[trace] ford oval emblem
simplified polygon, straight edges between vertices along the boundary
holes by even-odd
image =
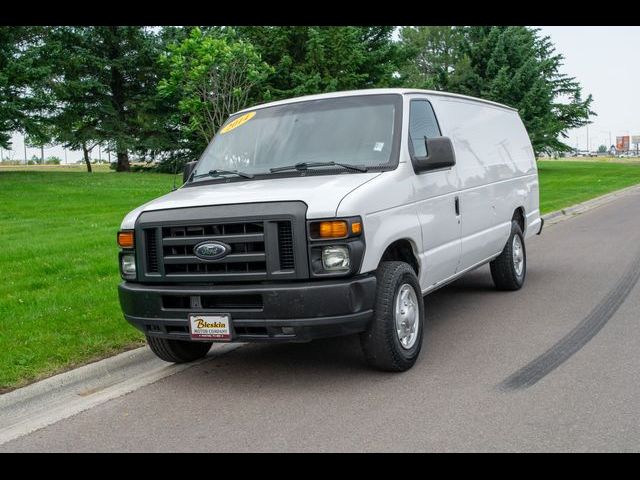
[[[230,246],[224,243],[215,241],[207,241],[197,244],[194,248],[194,252],[196,256],[204,260],[213,260],[221,258],[225,256],[230,252],[231,248]]]

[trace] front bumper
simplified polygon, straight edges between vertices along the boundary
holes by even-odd
[[[233,341],[301,342],[317,338],[344,335],[364,331],[373,314],[376,280],[374,275],[362,275],[348,279],[282,283],[267,283],[244,285],[150,285],[123,281],[119,286],[120,303],[125,317],[130,323],[147,335],[186,340],[190,339],[188,317],[189,313],[228,313],[231,318]]]

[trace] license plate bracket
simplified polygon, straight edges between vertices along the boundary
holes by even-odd
[[[211,341],[231,341],[232,337],[231,330],[231,318],[229,314],[189,314],[189,326],[190,336],[192,340]]]

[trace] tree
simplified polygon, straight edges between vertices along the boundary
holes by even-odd
[[[597,150],[598,153],[607,153],[608,151],[606,145],[600,145]]]
[[[89,151],[98,143],[110,143],[117,154],[117,171],[129,171],[129,154],[132,150],[144,148],[148,138],[154,136],[149,130],[157,126],[150,118],[158,77],[156,67],[161,48],[158,35],[150,29],[138,27],[101,26],[97,27],[54,27],[45,32],[43,44],[38,50],[40,62],[49,68],[49,81],[34,90],[50,99],[44,130],[49,137],[69,148],[83,149],[86,166],[90,172]]]
[[[400,29],[400,37],[401,47],[404,51],[407,60],[401,67],[401,76],[403,85],[409,87],[443,90],[450,90],[451,84],[450,77],[460,70],[463,57],[460,53],[461,44],[464,39],[461,28],[446,26],[427,26],[413,27],[409,26]]]
[[[25,146],[33,148],[39,148],[40,152],[39,163],[44,163],[44,149],[46,145],[52,146],[47,140],[46,127],[40,124],[34,131],[31,135],[26,135],[24,138]]]
[[[179,43],[170,45],[161,58],[161,64],[166,68],[167,74],[160,82],[158,89],[162,96],[173,99],[177,103],[178,111],[174,117],[174,124],[192,141],[189,150],[202,150],[211,139],[229,115],[247,106],[252,93],[259,96],[261,92],[260,88],[272,70],[261,58],[254,47],[248,42],[239,38],[234,30],[229,28],[204,33],[198,28],[194,28],[186,39]]]
[[[45,78],[47,74],[46,67],[38,63],[32,54],[31,46],[37,42],[43,27],[0,26],[0,148],[10,148],[11,131],[19,131],[33,136],[37,136],[40,123],[40,113],[47,104],[46,99],[32,93],[31,87]]]
[[[583,99],[581,86],[575,79],[560,72],[563,57],[556,53],[549,37],[541,37],[537,29],[515,26],[474,26],[470,27],[413,27],[403,29],[401,36],[408,44],[404,46],[413,52],[414,66],[405,66],[400,75],[409,82],[418,80],[431,88],[465,94],[496,101],[517,108],[527,129],[536,153],[556,151],[568,151],[572,148],[561,141],[567,137],[567,131],[589,123],[589,116],[595,114],[589,109],[592,102],[591,94]]]
[[[390,86],[397,83],[393,75],[400,61],[400,49],[391,39],[395,27],[381,26],[349,26],[333,27],[311,26],[255,26],[237,28],[239,34],[253,44],[266,62],[274,67],[274,71],[266,80],[264,98],[258,100],[279,99],[308,94],[354,89]]]

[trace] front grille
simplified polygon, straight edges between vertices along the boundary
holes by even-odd
[[[158,255],[156,235],[156,229],[145,229],[146,252],[147,268],[147,273],[159,273],[158,259]]]
[[[268,336],[268,331],[266,327],[246,327],[238,326],[234,328],[237,335],[263,336]]]
[[[261,310],[263,307],[263,299],[261,294],[219,294],[217,295],[202,295],[196,296],[197,303],[204,309],[243,310]],[[172,310],[194,310],[191,306],[191,296],[185,295],[162,295],[162,308]]]
[[[166,276],[186,274],[200,274],[204,275],[211,274],[232,274],[255,273],[265,273],[266,262],[238,262],[234,264],[226,263],[221,264],[217,263],[200,263],[192,264],[186,263],[170,264],[166,264],[167,257],[165,257],[165,268]],[[173,260],[186,261],[181,258],[171,258],[168,260]],[[185,260],[190,261],[191,257]]]
[[[139,281],[153,283],[200,283],[204,285],[249,282],[303,279],[309,276],[306,235],[306,206],[301,202],[266,202],[262,203],[204,206],[150,211],[141,213],[137,221],[136,236],[140,241],[137,246],[140,262]],[[227,251],[219,258],[208,259],[197,256],[194,250],[197,245],[210,241],[225,244]],[[210,308],[217,308],[212,304]]]
[[[237,295],[201,295],[201,304],[204,309],[226,309],[230,310],[237,309],[263,309],[263,299],[261,294],[241,294]]]
[[[249,223],[229,223],[162,227],[162,251],[165,276],[198,275],[221,275],[266,274],[266,260],[263,222],[251,222]],[[218,260],[202,260],[193,253],[195,245],[210,240],[222,242],[232,247],[228,255]]]
[[[292,228],[290,222],[278,222],[278,239],[280,262],[280,270],[293,270],[295,266],[294,259],[294,252]]]

